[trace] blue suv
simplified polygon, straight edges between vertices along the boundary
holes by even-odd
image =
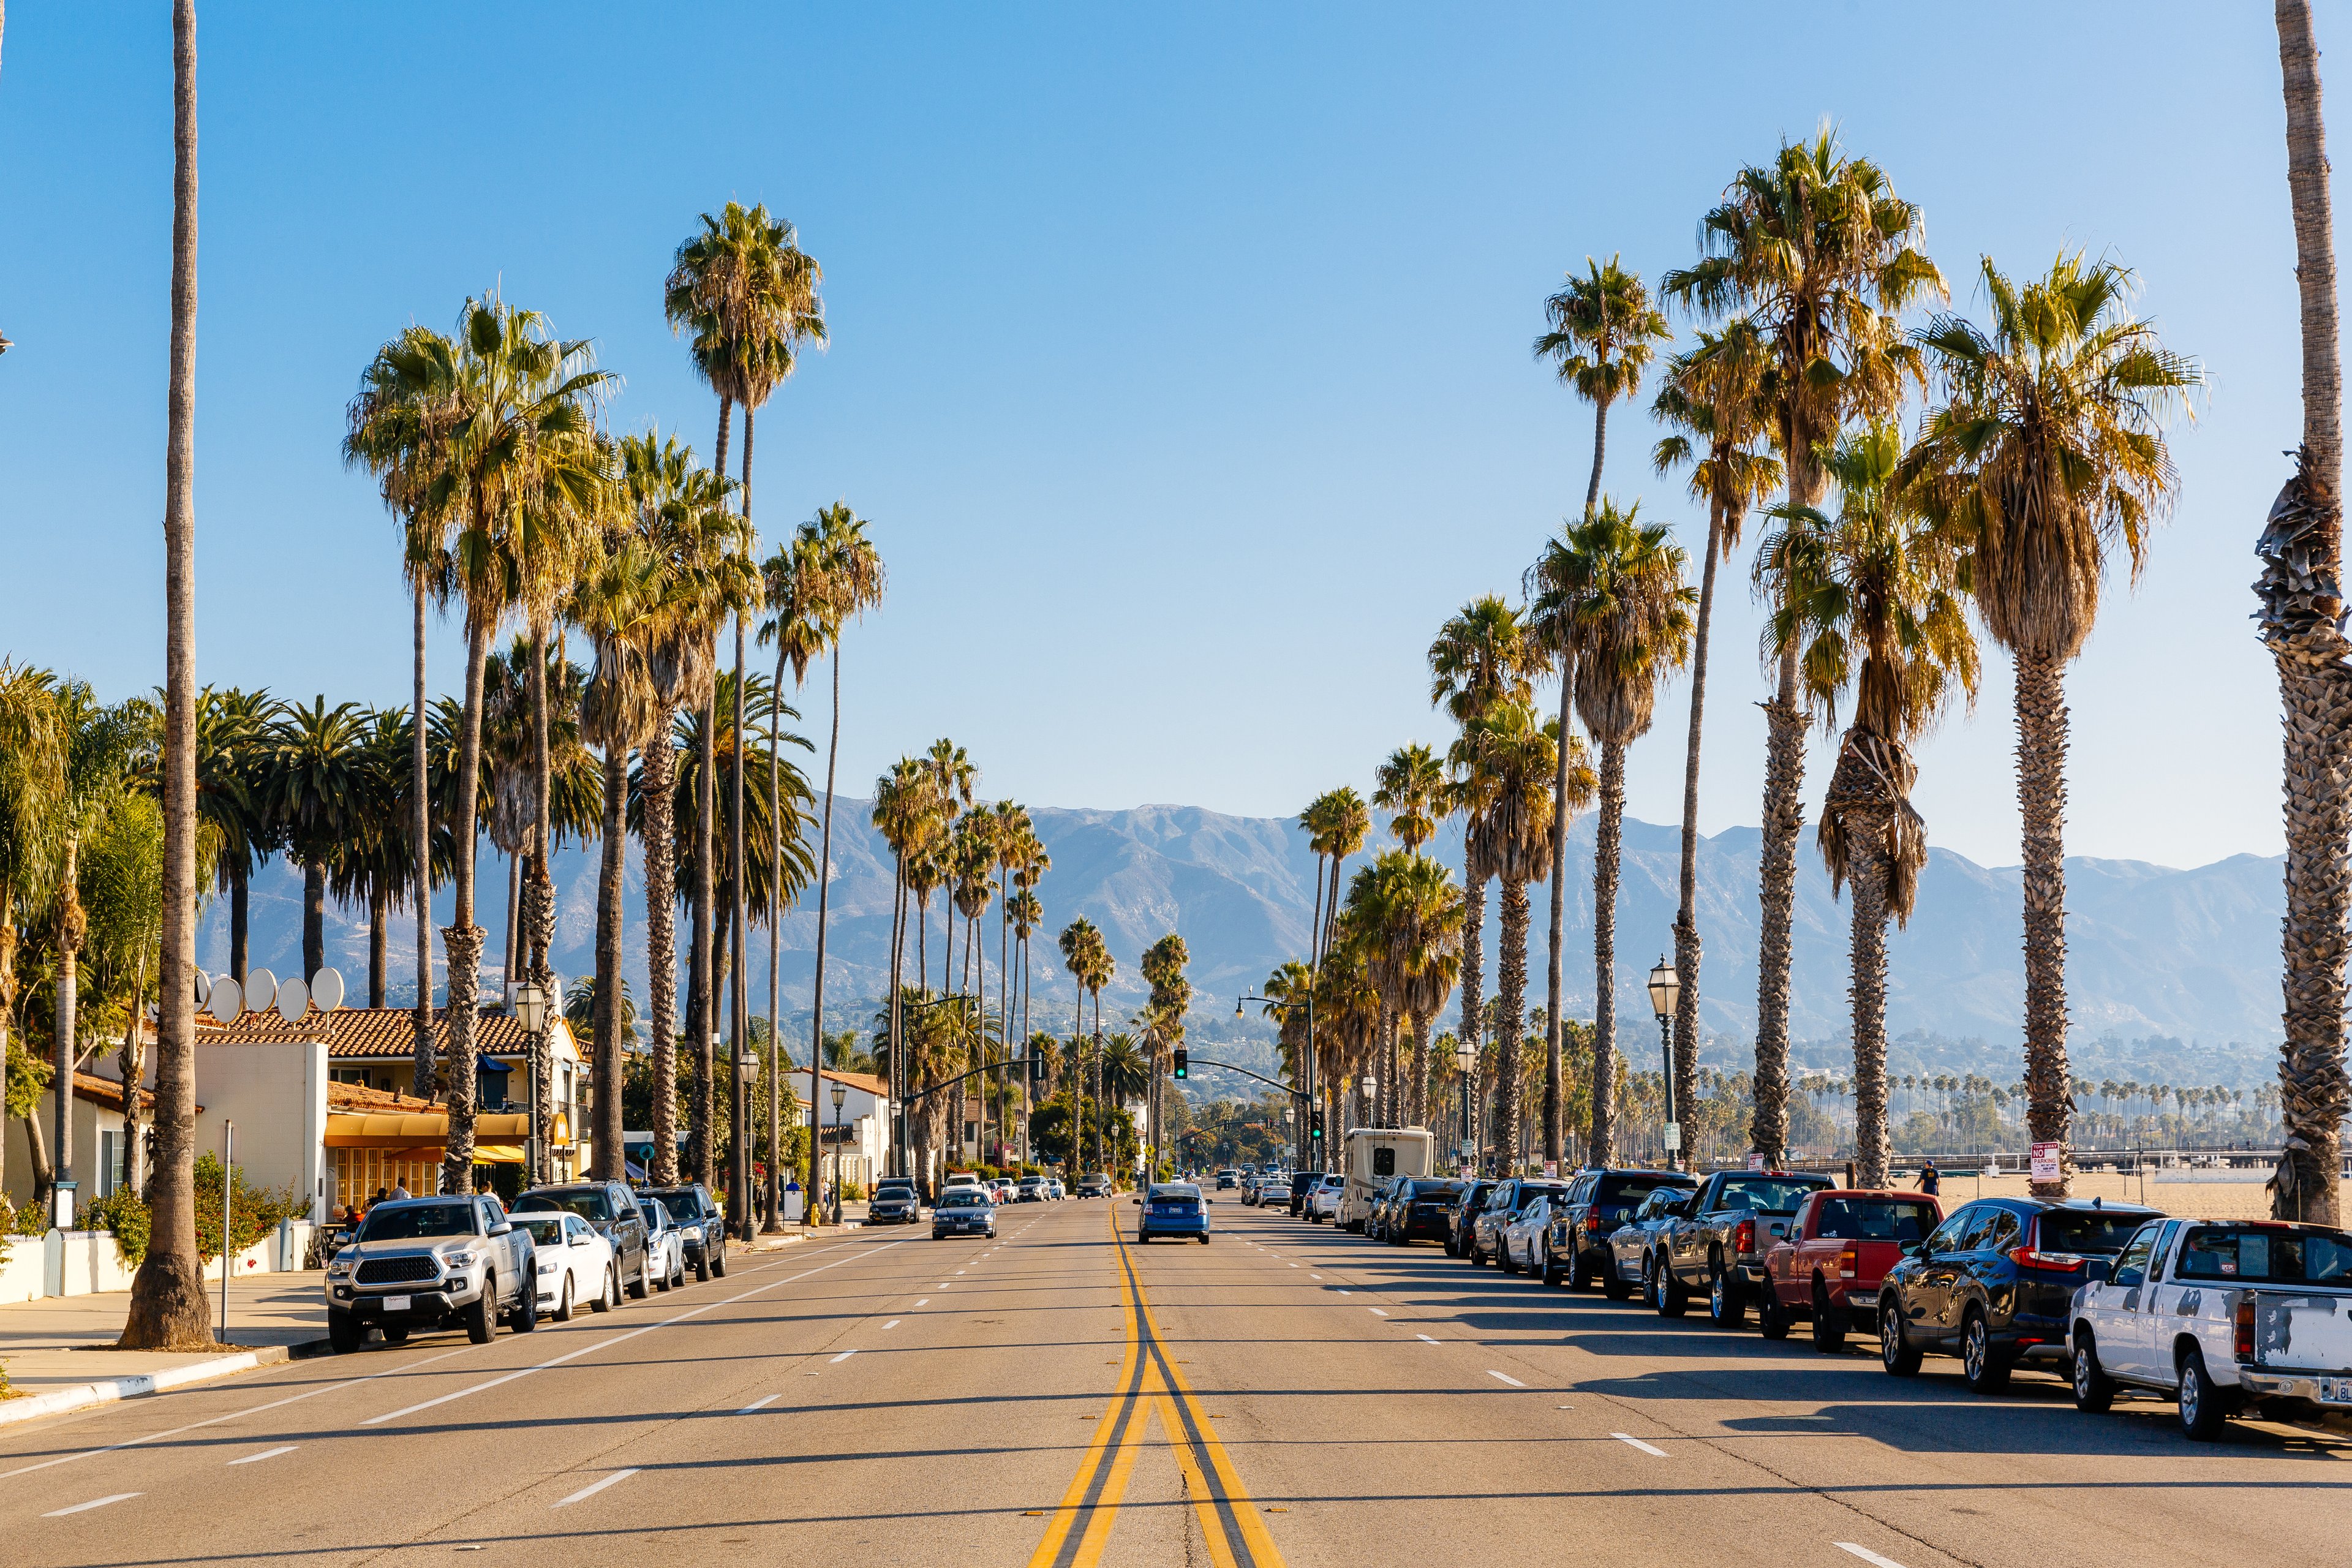
[[[1198,1185],[1191,1184],[1155,1184],[1139,1201],[1142,1207],[1138,1234],[1139,1244],[1149,1242],[1157,1236],[1209,1243],[1210,1226],[1206,1210],[1207,1201]]]

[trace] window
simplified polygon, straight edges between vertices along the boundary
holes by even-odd
[[[1712,1206],[1718,1209],[1748,1208],[1765,1213],[1787,1213],[1792,1211],[1807,1193],[1828,1185],[1826,1178],[1809,1181],[1783,1177],[1743,1176],[1727,1179],[1721,1185]]]
[[[2352,1282],[2352,1237],[2341,1232],[2300,1232],[2258,1226],[2199,1226],[2188,1235],[2176,1272],[2179,1278],[2248,1282],[2342,1285]]]
[[[1968,1231],[1982,1224],[1988,1211],[1979,1207],[1965,1207],[1944,1221],[1929,1238],[1927,1247],[1935,1253],[1945,1253],[1960,1249],[1962,1238]]]
[[[98,1196],[109,1196],[122,1189],[126,1184],[125,1161],[127,1144],[123,1132],[116,1131],[100,1132]]]
[[[1927,1234],[1935,1210],[1927,1203],[1880,1199],[1822,1199],[1816,1233],[1822,1238],[1889,1240],[1906,1244],[1917,1242]]]
[[[2137,1213],[2096,1209],[2065,1209],[2042,1212],[2037,1222],[2038,1248],[2044,1251],[2107,1256],[2116,1255],[2149,1215],[2144,1211]]]
[[[2110,1277],[2110,1283],[2119,1287],[2134,1287],[2144,1283],[2158,1226],[2152,1224],[2143,1227],[2132,1237],[2117,1258]]]
[[[355,1238],[362,1242],[378,1242],[476,1234],[474,1206],[462,1201],[382,1207],[368,1215]]]
[[[1372,1174],[1377,1177],[1387,1177],[1395,1174],[1396,1152],[1393,1147],[1382,1146],[1374,1148],[1372,1154]]]
[[[1994,1216],[1982,1234],[1970,1239],[1969,1249],[1979,1251],[2000,1251],[2011,1248],[2017,1245],[2021,1231],[2020,1220],[2013,1212],[2004,1209],[1994,1211]]]

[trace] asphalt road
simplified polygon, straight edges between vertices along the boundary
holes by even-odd
[[[1914,1381],[1885,1377],[1867,1345],[1823,1357],[1801,1336],[1780,1345],[1454,1262],[1433,1247],[1381,1247],[1226,1197],[1213,1244],[1132,1244],[1133,1206],[1078,1201],[1004,1210],[998,1241],[930,1241],[927,1228],[868,1232],[737,1262],[729,1278],[476,1348],[456,1335],[268,1369],[217,1384],[0,1430],[0,1561],[12,1565],[440,1562],[459,1552],[506,1563],[666,1563],[681,1552],[747,1563],[958,1564],[2288,1564],[2342,1561],[2352,1500],[2352,1444],[2288,1427],[2242,1423],[2217,1447],[2179,1437],[2169,1405],[2129,1400],[2102,1418],[2078,1415],[2055,1380],[2023,1373],[2001,1398],[1970,1396],[1945,1360]]]

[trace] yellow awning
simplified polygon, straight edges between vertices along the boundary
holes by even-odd
[[[439,1159],[448,1138],[448,1118],[446,1110],[416,1113],[330,1113],[323,1144],[330,1149],[405,1151],[417,1159]],[[527,1113],[480,1113],[475,1120],[477,1163],[520,1163],[520,1146],[530,1138],[530,1119]],[[558,1148],[572,1142],[567,1116],[557,1113],[549,1131],[551,1143]]]

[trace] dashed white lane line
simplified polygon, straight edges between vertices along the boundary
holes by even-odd
[[[1858,1544],[1848,1542],[1833,1542],[1838,1548],[1878,1568],[1904,1568],[1903,1564]]]
[[[1314,1274],[1310,1273],[1310,1279],[1319,1281],[1324,1278],[1318,1274]]]
[[[616,1471],[566,1497],[551,1506],[561,1508],[583,1500],[641,1471],[636,1467]]]
[[[1287,1264],[1287,1267],[1297,1268],[1301,1266],[1294,1262]]]
[[[772,1403],[779,1396],[773,1394],[764,1396],[746,1406],[740,1408],[734,1413],[740,1415],[754,1413]]]
[[[1415,1337],[1423,1342],[1433,1344],[1441,1342],[1429,1335],[1417,1333]]]
[[[920,1299],[914,1304],[918,1309],[929,1305],[929,1298],[924,1299]]]
[[[1612,1432],[1610,1436],[1639,1450],[1655,1457],[1666,1457],[1664,1450],[1622,1432]]]
[[[1376,1307],[1369,1309],[1372,1313],[1386,1319],[1389,1315],[1384,1310]]]
[[[899,1325],[901,1320],[890,1320],[882,1326],[884,1330],[893,1329]]]
[[[45,1513],[40,1517],[48,1518],[63,1517],[93,1510],[144,1495],[140,1492],[125,1492],[106,1496]]]
[[[299,1445],[284,1445],[229,1461],[229,1466],[240,1466],[263,1461],[295,1450]]]
[[[836,1364],[845,1362],[857,1353],[857,1350],[854,1348],[839,1353],[830,1358],[830,1363]]]
[[[1517,1388],[1523,1388],[1527,1386],[1523,1382],[1497,1370],[1489,1369],[1488,1374],[1505,1384]]]

